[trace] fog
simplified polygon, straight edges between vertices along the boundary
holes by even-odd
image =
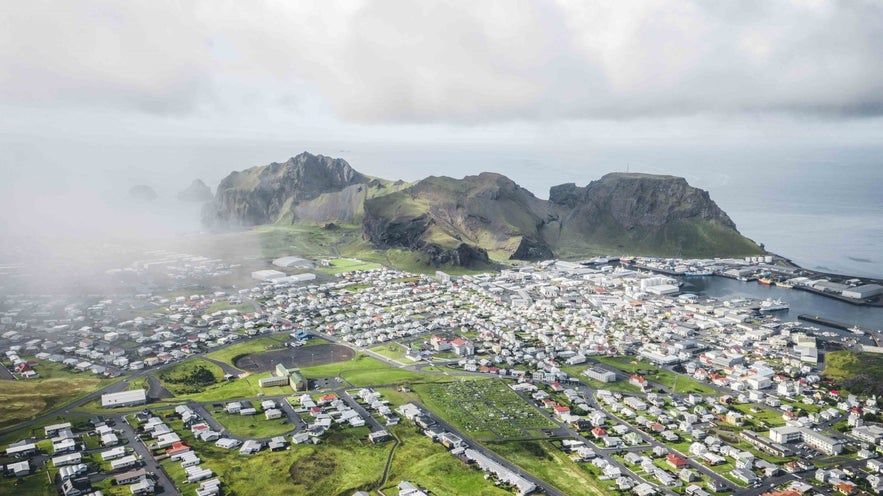
[[[568,182],[584,185],[608,172],[628,170],[678,175],[707,190],[747,236],[808,266],[883,277],[883,263],[873,249],[882,242],[883,71],[879,63],[883,9],[877,2],[795,1],[741,2],[738,9],[710,2],[484,2],[480,5],[452,2],[363,2],[234,3],[18,2],[0,10],[0,232],[0,266],[16,265],[17,278],[3,290],[79,287],[152,247],[184,245],[202,253],[218,249],[218,243],[202,233],[198,205],[180,203],[174,196],[198,177],[214,188],[229,172],[284,159],[305,151],[343,158],[363,174],[412,181],[431,175],[463,176],[488,170],[503,173],[542,198],[553,185]],[[134,185],[148,185],[159,194],[155,202],[134,202],[128,192]]]

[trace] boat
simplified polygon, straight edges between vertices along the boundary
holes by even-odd
[[[714,273],[710,270],[690,270],[692,271],[687,271],[683,273],[683,277],[695,277],[712,276]]]
[[[771,286],[773,282],[771,278],[767,277],[761,277],[757,279],[758,283],[769,286],[770,284]]]
[[[865,333],[857,324],[852,327],[848,329],[848,330],[854,334],[860,335],[864,335]]]
[[[790,308],[789,304],[778,299],[773,300],[773,299],[768,298],[762,302],[760,306],[760,312],[766,313],[789,310]]]
[[[792,289],[793,287],[793,285],[787,283],[782,281],[779,281],[774,284],[777,286],[786,289]]]

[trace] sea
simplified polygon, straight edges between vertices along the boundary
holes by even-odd
[[[514,149],[491,149],[480,147],[447,147],[429,150],[390,149],[346,150],[343,154],[356,169],[374,175],[414,180],[430,175],[458,177],[488,170],[506,175],[541,198],[547,198],[550,186],[571,182],[583,186],[609,172],[642,172],[682,176],[693,186],[707,190],[712,198],[733,220],[740,232],[772,252],[787,258],[806,268],[826,272],[883,279],[883,164],[879,150],[856,149],[747,149],[694,147],[677,149],[633,146],[588,151],[525,147]]]
[[[755,281],[743,281],[715,276],[682,278],[682,293],[692,293],[722,299],[749,298],[759,300],[771,299],[787,302],[790,308],[786,311],[774,311],[771,315],[783,321],[799,321],[799,315],[818,317],[844,324],[849,327],[857,326],[862,329],[877,330],[883,331],[883,308],[857,305],[797,289],[788,289],[760,284]],[[833,331],[839,334],[854,337],[849,332],[815,323],[804,322],[805,325]],[[867,344],[872,344],[866,337],[861,340]]]

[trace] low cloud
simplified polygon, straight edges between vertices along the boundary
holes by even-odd
[[[324,2],[19,2],[0,15],[0,96],[7,104],[101,106],[158,114],[259,112],[269,108],[290,108],[294,114],[329,110],[344,120],[369,123],[426,122],[476,123],[531,120],[626,119],[662,116],[774,113],[828,117],[861,117],[883,115],[883,66],[879,65],[883,7],[879,2],[814,0],[722,2],[643,1],[587,2],[577,0],[460,2],[447,0],[419,2],[358,1]]]

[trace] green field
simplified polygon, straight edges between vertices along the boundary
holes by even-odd
[[[20,478],[0,478],[0,496],[55,496],[57,492],[54,485],[47,478],[45,470],[41,470],[36,473]]]
[[[587,465],[574,462],[564,453],[556,448],[548,441],[528,441],[522,442],[510,441],[503,443],[494,443],[485,445],[489,448],[533,475],[551,484],[566,494],[572,495],[585,494],[613,494]]]
[[[430,488],[432,494],[440,496],[456,495],[501,496],[511,495],[511,492],[497,487],[483,477],[481,472],[448,453],[440,444],[433,441],[411,426],[400,425],[390,430],[401,442],[396,449],[392,462],[387,482],[382,489],[385,494],[395,494],[395,485],[402,480],[407,480],[420,487]]]
[[[268,336],[251,339],[230,345],[222,349],[208,353],[206,356],[212,359],[234,365],[235,360],[245,355],[283,348],[283,343],[288,342],[288,335],[278,334],[278,335]]]
[[[390,342],[369,348],[370,351],[391,359],[405,363],[411,363],[407,360],[403,358],[409,349],[409,346],[398,343]]]
[[[590,366],[584,365],[576,365],[574,366],[563,366],[562,370],[571,376],[576,378],[581,382],[596,390],[606,390],[627,393],[640,393],[640,389],[624,380],[620,380],[610,383],[601,382],[590,378],[581,373]]]
[[[288,419],[284,417],[280,419],[267,420],[260,408],[256,415],[248,416],[244,416],[237,414],[228,414],[222,409],[218,409],[211,413],[217,421],[221,423],[231,434],[238,437],[251,438],[268,438],[276,436],[288,434],[294,430],[295,426],[288,422]]]
[[[883,394],[883,355],[871,353],[865,353],[846,351],[834,351],[825,354],[825,368],[823,372],[823,376],[834,381],[837,388],[844,389],[855,394],[878,395]]]
[[[198,393],[224,381],[224,374],[221,368],[216,364],[206,360],[197,358],[180,362],[155,374],[161,381],[164,387],[174,394],[178,395]]]
[[[369,262],[351,258],[337,258],[330,260],[330,266],[326,267],[317,268],[316,272],[332,275],[346,272],[371,270],[381,268],[383,265],[373,262]]]
[[[42,414],[60,407],[112,383],[117,380],[100,379],[91,374],[81,374],[75,377],[62,377],[46,379],[20,380],[4,380],[0,385],[0,428],[15,425],[34,418]]]
[[[647,379],[672,389],[677,393],[684,394],[694,393],[706,395],[715,395],[719,392],[708,385],[699,382],[684,374],[679,374],[657,367],[650,363],[631,356],[604,357],[600,356],[592,358],[609,366],[617,368],[628,374],[640,373]]]
[[[414,386],[414,390],[419,396],[424,405],[467,434],[482,439],[511,438],[526,438],[542,436],[538,429],[551,429],[557,426],[534,407],[530,405],[500,380],[481,380],[479,381],[457,381],[446,384],[423,384]]]

